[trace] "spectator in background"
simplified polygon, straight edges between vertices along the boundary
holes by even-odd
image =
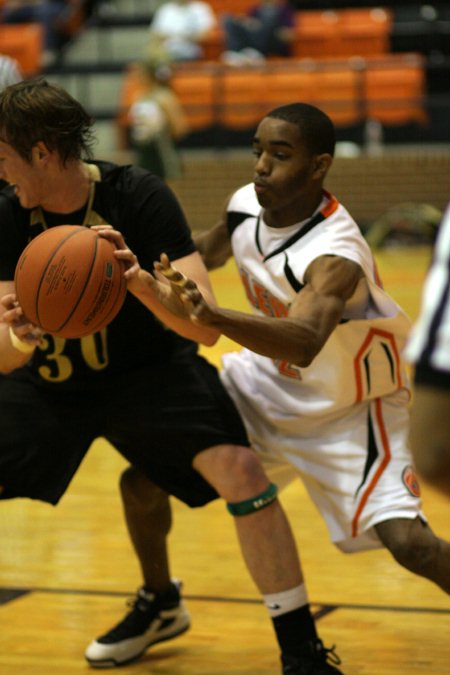
[[[201,58],[203,53],[200,42],[209,31],[217,25],[216,17],[210,5],[202,0],[169,0],[155,10],[150,27],[150,45],[160,45],[166,49],[171,59],[176,61],[193,60]]]
[[[268,56],[277,56],[286,57],[290,55],[295,19],[295,11],[287,0],[262,0],[249,10],[246,16],[239,16],[225,15],[222,20],[226,38],[226,51],[223,55],[223,61],[238,65],[246,61],[259,61]]]
[[[2,21],[5,23],[40,23],[44,31],[44,50],[45,56],[44,61],[49,61],[51,55],[58,51],[61,46],[61,37],[57,28],[57,21],[66,14],[69,4],[68,0],[6,0],[3,7],[2,14]]]
[[[17,60],[5,54],[0,54],[0,91],[10,85],[18,83],[24,79],[20,66]],[[3,174],[0,168],[0,190],[8,184],[6,182],[3,178]]]
[[[23,74],[20,66],[17,60],[5,54],[0,54],[0,91],[9,85],[17,83],[23,80]]]
[[[182,172],[181,161],[176,142],[188,132],[188,123],[183,109],[175,93],[170,86],[171,71],[168,63],[159,63],[152,60],[144,60],[135,65],[135,75],[139,84],[139,92],[134,103],[130,106],[128,117],[130,144],[135,153],[135,163],[164,179],[173,179],[179,177]]]
[[[43,65],[50,65],[58,56],[62,48],[67,41],[67,35],[66,26],[74,11],[83,5],[83,0],[5,0],[2,11],[1,16],[3,22],[12,24],[19,23],[40,23],[43,28]]]
[[[415,364],[414,382],[415,386],[411,414],[411,427],[410,442],[418,471],[428,481],[450,497],[450,304],[450,204],[442,220],[436,241],[433,260],[427,276],[423,294],[421,312],[415,325],[406,350],[406,358]]]

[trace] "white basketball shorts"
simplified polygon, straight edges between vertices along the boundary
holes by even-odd
[[[250,384],[247,390],[241,379],[238,387],[232,370],[225,367],[221,372],[222,380],[242,415],[251,443],[258,454],[269,478],[281,489],[298,476],[327,524],[331,539],[342,551],[349,552],[382,547],[373,525],[389,519],[424,517],[421,512],[420,490],[412,465],[412,459],[408,444],[409,415],[408,410],[409,393],[402,390],[386,397],[355,404],[332,419],[315,420],[289,416],[282,420],[271,420],[270,407],[265,410],[259,394],[257,405]]]

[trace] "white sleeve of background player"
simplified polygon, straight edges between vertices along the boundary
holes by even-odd
[[[437,370],[450,371],[450,290],[450,207],[449,205],[442,221],[435,247],[432,265],[429,270],[423,290],[420,313],[411,335],[406,351],[406,359],[412,362],[427,359],[427,365]]]

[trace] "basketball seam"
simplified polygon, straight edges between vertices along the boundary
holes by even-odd
[[[61,331],[68,323],[78,308],[79,305],[89,284],[92,274],[97,256],[98,246],[98,234],[95,238],[94,246],[93,255],[89,271],[86,277],[84,285],[80,292],[78,297],[70,313],[62,324],[51,332],[55,333]]]
[[[98,325],[105,325],[105,321],[116,309],[117,304],[120,300],[122,294],[122,290],[125,284],[123,274],[120,274],[120,281],[116,295],[112,306],[106,315],[105,315],[92,327],[89,330],[86,334],[89,334],[98,330]],[[122,301],[122,305],[125,299],[125,294]],[[119,262],[119,268],[121,269],[121,265]],[[117,314],[119,310],[117,310],[116,313]],[[113,318],[116,316],[113,314]]]
[[[48,329],[42,325],[39,319],[39,313],[38,306],[39,304],[40,290],[44,281],[46,273],[59,249],[71,238],[79,234],[82,234],[87,228],[80,226],[83,229],[76,230],[68,234],[63,240],[59,242],[55,249],[53,250],[52,255],[47,264],[42,271],[36,294],[35,314],[39,325],[42,329],[47,331]],[[74,308],[73,308],[69,318],[72,316],[79,304],[87,285],[86,282],[78,298]],[[61,330],[67,323],[68,319],[66,319],[62,325],[48,332],[55,333]],[[92,264],[91,267],[88,278],[89,279],[92,273]],[[97,238],[95,242],[95,247],[97,247]]]

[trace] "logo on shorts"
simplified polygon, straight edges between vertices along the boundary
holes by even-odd
[[[402,479],[405,486],[412,496],[416,497],[420,497],[421,493],[419,482],[416,474],[412,466],[408,464],[403,471],[402,475]]]

